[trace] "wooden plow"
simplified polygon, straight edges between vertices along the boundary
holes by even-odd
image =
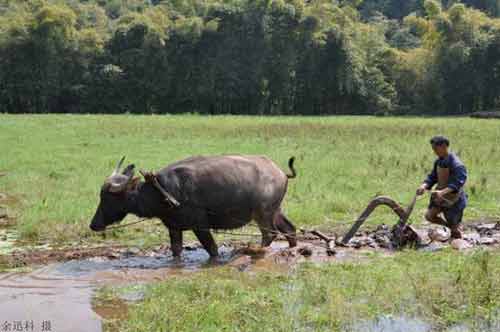
[[[397,223],[392,229],[392,243],[395,248],[401,247],[410,242],[417,243],[421,240],[417,232],[408,223],[409,218],[414,208],[417,198],[416,194],[408,206],[409,207],[404,208],[392,198],[385,196],[379,196],[372,199],[368,205],[350,229],[338,244],[343,245],[347,245],[362,225],[377,207],[383,205],[390,207],[395,214],[399,217],[399,221]]]

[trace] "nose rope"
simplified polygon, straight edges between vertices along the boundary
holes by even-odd
[[[237,233],[223,230],[219,230],[211,228],[190,227],[189,230],[208,231],[213,231],[217,234],[224,234],[238,236],[257,237],[261,235],[253,233],[251,234],[245,233]],[[103,230],[98,232],[105,232],[127,227],[144,222],[145,221],[150,219],[147,218],[142,218],[142,219],[132,222],[126,224],[110,226]],[[270,229],[263,228],[261,229],[266,230],[269,232],[277,235],[282,233],[278,231]],[[252,226],[256,228],[261,228],[256,225],[249,224],[246,226]]]
[[[108,230],[112,230],[126,227],[131,226],[135,224],[141,223],[149,219],[145,218],[142,218],[142,219],[132,222],[125,224],[120,225],[116,225],[110,226],[103,230],[98,232],[103,232]]]
[[[216,234],[242,237],[257,238],[262,236],[262,234],[252,233],[241,233],[224,230],[209,228],[192,227],[188,229],[193,231],[197,230],[202,231],[212,231]],[[333,239],[316,230],[309,230],[301,228],[299,230],[302,235],[310,234],[322,240],[329,242],[335,239]],[[117,225],[108,227],[100,232],[105,233],[106,231],[110,231],[130,226],[141,223],[147,220],[147,218],[143,218],[136,221],[121,225]],[[252,227],[269,232],[273,235],[287,235],[283,233],[274,229],[264,228],[251,223],[246,225]]]

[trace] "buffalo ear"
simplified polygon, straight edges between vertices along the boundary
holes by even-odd
[[[122,174],[130,178],[132,178],[134,174],[135,166],[134,164],[130,164],[123,170]]]
[[[141,179],[139,178],[141,177],[134,177],[128,182],[127,187],[127,191],[135,190],[137,187]]]

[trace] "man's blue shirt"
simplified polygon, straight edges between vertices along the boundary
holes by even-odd
[[[449,153],[446,157],[442,158],[438,158],[434,163],[433,169],[424,182],[427,184],[428,189],[432,188],[438,181],[437,170],[437,166],[444,168],[449,168],[450,174],[447,186],[455,191],[459,191],[464,186],[467,179],[467,172],[466,168],[461,160],[453,153]],[[462,191],[460,198],[456,205],[459,208],[465,208],[467,204],[467,195]]]

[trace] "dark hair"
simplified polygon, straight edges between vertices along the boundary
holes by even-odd
[[[449,146],[450,143],[447,137],[439,135],[431,138],[430,143],[432,145],[439,146],[444,145]]]

